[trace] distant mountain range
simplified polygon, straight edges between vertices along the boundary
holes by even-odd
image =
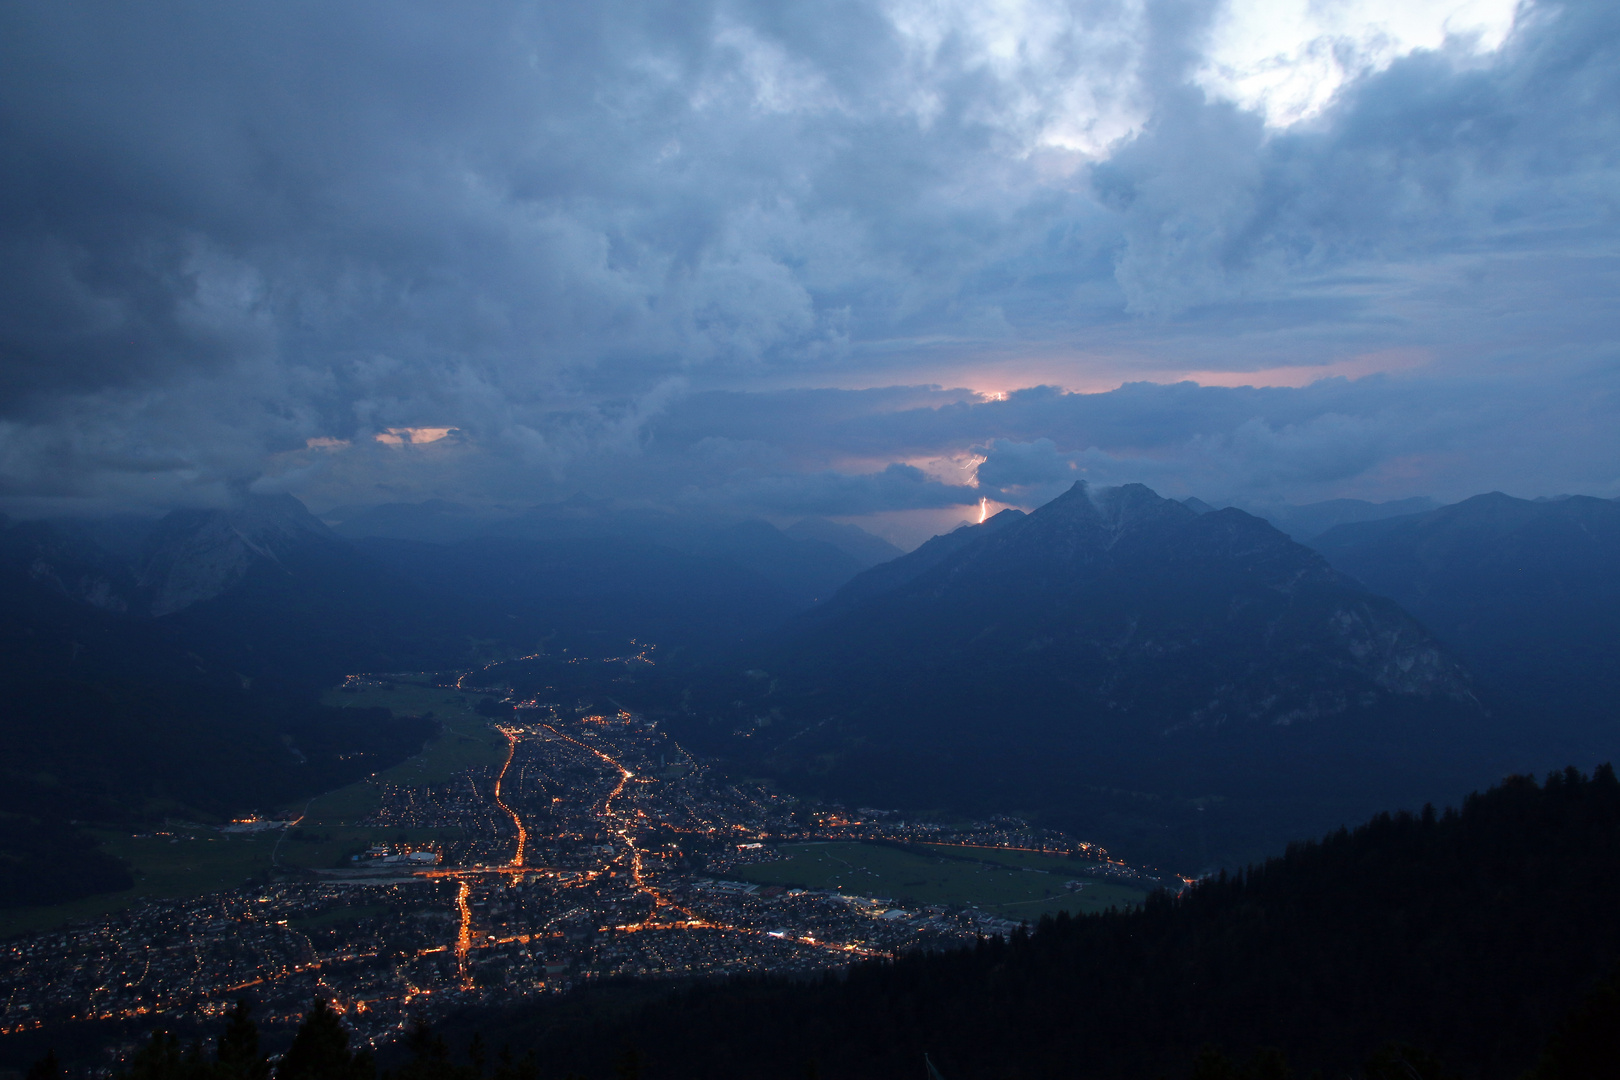
[[[353,542],[368,557],[428,587],[469,600],[499,618],[491,632],[505,637],[531,627],[538,638],[548,633],[610,635],[656,641],[667,650],[729,648],[826,599],[859,572],[897,549],[861,530],[831,522],[802,522],[785,532],[762,520],[716,520],[579,497],[483,521],[466,536],[444,544],[397,536],[362,536]],[[337,527],[351,535],[364,529],[347,520]],[[441,505],[428,511],[434,520],[450,513]],[[390,510],[397,523],[405,509]]]
[[[1503,706],[1534,720],[1540,739],[1555,733],[1569,743],[1567,752],[1583,756],[1615,753],[1620,713],[1620,502],[1583,496],[1531,501],[1493,492],[1428,512],[1335,527],[1311,542],[1334,566],[1408,609],[1473,668],[1481,685]]]
[[[348,670],[462,665],[487,658],[477,650],[521,651],[551,633],[591,633],[655,639],[664,645],[735,643],[827,598],[860,571],[901,553],[890,544],[850,525],[805,519],[786,532],[760,520],[714,521],[579,497],[491,519],[444,501],[335,511],[331,527],[289,495],[242,495],[226,508],[176,510],[158,521],[19,522],[0,530],[0,563],[67,598],[136,619],[159,619],[210,655],[228,655],[242,676],[321,687]]]
[[[800,531],[835,537],[790,536],[762,521],[718,523],[628,513],[590,499],[535,509],[446,544],[404,539],[345,539],[292,497],[243,494],[225,508],[176,510],[158,521],[0,522],[0,729],[9,752],[0,767],[0,905],[40,902],[128,884],[122,870],[99,856],[69,821],[137,820],[171,813],[208,816],[273,805],[335,786],[417,750],[433,723],[392,720],[380,711],[321,709],[316,696],[351,672],[455,669],[543,648],[638,637],[667,647],[731,645],[825,598],[884,551],[878,538],[826,522]],[[442,505],[391,511],[395,521],[456,516]]]
[[[1293,539],[1306,543],[1339,525],[1368,522],[1424,512],[1438,508],[1442,504],[1430,497],[1421,496],[1378,503],[1356,499],[1337,499],[1296,506],[1276,505],[1244,508],[1268,521]]]
[[[99,852],[75,824],[161,820],[165,815],[218,816],[253,808],[267,809],[350,781],[415,752],[435,728],[431,722],[388,718],[386,711],[322,709],[311,694],[260,685],[235,662],[229,642],[209,641],[203,625],[145,615],[152,593],[127,566],[70,535],[33,523],[0,527],[0,732],[6,748],[0,779],[0,906],[47,903],[130,885],[126,870]],[[237,642],[254,633],[251,624],[237,628]],[[202,560],[215,568],[229,560]]]
[[[802,519],[787,528],[784,533],[795,540],[827,543],[853,558],[861,569],[867,569],[900,557],[905,553],[893,544],[854,525],[813,517]]]

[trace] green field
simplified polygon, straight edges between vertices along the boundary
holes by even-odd
[[[386,905],[375,904],[371,905],[339,905],[311,917],[291,920],[291,925],[298,930],[308,930],[348,924],[372,917],[385,914],[391,909]]]
[[[396,715],[419,715],[431,711],[444,725],[444,731],[418,755],[372,777],[322,795],[284,811],[289,816],[304,814],[303,831],[320,838],[313,842],[296,842],[275,832],[247,836],[218,834],[211,829],[163,827],[175,835],[136,838],[129,832],[99,831],[105,850],[130,864],[137,879],[135,888],[58,905],[0,911],[0,938],[88,919],[98,919],[149,898],[182,898],[239,886],[250,877],[263,877],[275,863],[287,868],[327,868],[341,866],[348,855],[370,845],[404,839],[412,843],[461,838],[461,830],[359,828],[347,824],[375,812],[384,786],[444,783],[465,769],[502,762],[507,742],[472,708],[478,696],[447,689],[400,683],[394,689],[368,688],[357,692],[329,691],[324,703],[341,707],[386,707]]]
[[[445,783],[468,769],[497,765],[505,759],[507,743],[473,707],[479,696],[450,689],[397,682],[392,689],[377,687],[354,691],[330,690],[323,703],[341,707],[386,707],[396,715],[420,715],[431,712],[444,726],[441,734],[418,755],[363,780],[312,799],[305,807],[289,808],[292,815],[302,814],[301,829],[284,841],[277,855],[281,866],[318,869],[342,866],[348,855],[377,843],[404,842],[417,846],[434,841],[461,839],[461,829],[408,829],[363,827],[353,824],[377,811],[385,788],[397,786],[415,787]]]
[[[305,828],[320,829],[341,828],[376,811],[384,787],[441,784],[467,769],[499,764],[505,757],[508,743],[472,708],[478,696],[449,689],[400,683],[394,689],[368,688],[354,692],[330,690],[323,699],[324,704],[343,707],[386,707],[398,715],[420,715],[430,712],[445,725],[441,736],[430,743],[422,753],[373,776],[311,800],[306,808],[292,808],[294,813],[303,812]]]
[[[134,889],[94,896],[64,904],[45,907],[10,909],[0,912],[0,938],[84,919],[97,919],[148,898],[180,898],[241,886],[248,878],[264,876],[270,868],[276,834],[222,836],[209,829],[172,829],[171,836],[135,836],[126,832],[97,831],[103,838],[103,849],[131,865],[136,879]]]
[[[852,841],[783,845],[782,860],[737,868],[732,876],[751,882],[839,890],[854,895],[887,897],[907,905],[941,904],[971,906],[1006,918],[1036,920],[1040,915],[1066,910],[1072,913],[1087,913],[1139,904],[1146,894],[1142,889],[1089,876],[1090,864],[1053,856],[1000,850],[935,847],[938,855]],[[1064,888],[1068,880],[1084,880],[1085,888],[1073,894]]]

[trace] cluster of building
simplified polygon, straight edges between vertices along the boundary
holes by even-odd
[[[880,839],[1072,851],[1092,861],[1087,872],[1133,873],[1096,850],[1004,818],[948,829],[873,810],[825,809],[811,813],[768,788],[731,782],[694,758],[652,724],[630,715],[565,715],[562,709],[531,707],[500,728],[511,748],[507,761],[432,787],[389,788],[367,824],[379,830],[460,828],[461,839],[422,848],[380,846],[330,869],[285,872],[270,884],[185,900],[150,902],[90,925],[17,939],[0,946],[0,1031],[9,1032],[69,1021],[145,1021],[179,1030],[218,1016],[240,997],[252,999],[266,1023],[292,1022],[317,994],[333,1002],[363,1040],[389,1040],[414,1016],[568,990],[593,980],[621,977],[684,979],[747,971],[806,972],[911,949],[945,947],[1012,930],[1012,924],[970,909],[904,909],[882,899],[732,882],[725,876],[737,866],[777,858],[774,845],[787,839]]]

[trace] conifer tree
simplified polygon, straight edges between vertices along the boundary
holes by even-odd
[[[375,1065],[369,1052],[352,1053],[349,1049],[349,1033],[342,1025],[337,1015],[324,999],[316,998],[275,1072],[275,1080],[375,1080]]]
[[[62,1071],[54,1049],[47,1051],[43,1057],[31,1065],[26,1075],[26,1080],[60,1080]]]
[[[269,1080],[271,1071],[267,1058],[261,1051],[258,1028],[251,1016],[251,1008],[245,1000],[239,1000],[230,1013],[226,1029],[219,1039],[216,1056],[216,1072],[220,1080]]]

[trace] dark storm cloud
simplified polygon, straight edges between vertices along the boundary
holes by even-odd
[[[1073,473],[1268,498],[1498,486],[1612,488],[1614,381],[1620,12],[1598,0],[1526,7],[1500,51],[1419,50],[1357,73],[1319,116],[1286,128],[1196,86],[1218,6],[1173,3],[880,4],[89,4],[8,4],[0,14],[0,493],[12,506],[205,501],[254,478],[325,504],[432,496],[514,502],[582,490],[785,515],[956,506],[985,494],[1030,500]],[[1281,368],[1364,375],[1405,349],[1408,374],[1255,390],[1174,384]],[[950,389],[776,392],[773,387],[881,384],[1128,386],[1101,396],[1025,390],[1000,403]],[[456,436],[419,443],[390,430],[455,428]]]

